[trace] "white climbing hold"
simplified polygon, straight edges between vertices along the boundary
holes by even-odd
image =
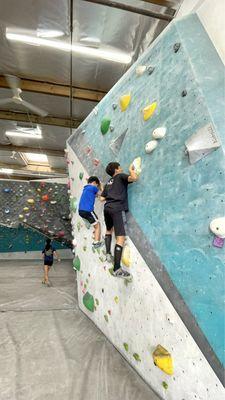
[[[155,139],[160,139],[164,138],[164,137],[166,133],[166,127],[161,127],[154,129],[152,133],[152,137]]]
[[[211,221],[210,226],[210,230],[218,237],[224,239],[225,237],[225,217],[219,217],[221,218],[217,218]]]
[[[151,153],[157,146],[158,144],[157,140],[152,140],[148,142],[145,147],[145,150],[147,154]]]
[[[137,76],[142,76],[146,70],[147,68],[147,66],[145,65],[140,65],[136,67],[136,72]]]
[[[141,166],[141,157],[136,157],[138,158],[135,158],[132,164],[134,168],[136,174],[139,175],[140,175],[141,171],[142,171]]]
[[[74,248],[75,247],[77,246],[77,240],[74,238],[72,242]]]

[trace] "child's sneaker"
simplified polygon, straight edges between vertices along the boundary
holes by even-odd
[[[111,263],[115,262],[114,261],[114,258],[111,253],[107,253],[109,254],[106,254],[106,262]]]
[[[93,242],[92,245],[94,249],[96,249],[102,246],[103,244],[103,242],[101,241],[97,241],[99,242]]]
[[[124,270],[121,268],[120,268],[115,271],[113,271],[113,276],[116,277],[124,279],[131,281],[132,279],[132,275],[128,272]]]

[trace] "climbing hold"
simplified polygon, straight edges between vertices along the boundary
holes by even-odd
[[[174,51],[174,53],[177,53],[179,50],[181,46],[181,43],[175,43],[173,47]]]
[[[141,362],[141,358],[140,358],[139,354],[135,353],[134,352],[133,356],[136,361]]]
[[[128,107],[130,103],[131,99],[131,94],[126,94],[120,97],[120,107],[122,112],[126,111],[126,110]]]
[[[70,189],[71,188],[71,184],[69,179],[67,183],[67,188]]]
[[[108,322],[109,320],[108,315],[106,313],[104,316],[105,321]]]
[[[150,75],[154,72],[155,68],[156,67],[148,66],[147,69],[148,75]]]
[[[5,209],[5,214],[9,214],[10,213],[10,209],[8,208]]]
[[[108,313],[111,317],[112,313],[111,310],[108,310]]]
[[[57,233],[57,237],[60,237],[58,238],[63,237],[65,236],[65,232],[64,231],[60,231]]]
[[[118,304],[119,302],[119,298],[120,297],[116,296],[114,298],[115,303]]]
[[[41,192],[41,189],[39,188],[36,189],[38,190],[36,191]]]
[[[95,302],[98,307],[99,305],[99,301],[96,297]]]
[[[115,128],[113,127],[115,126],[110,125],[110,132],[113,132]]]
[[[53,200],[49,202],[51,203],[50,204],[54,205],[58,202],[54,200]]]
[[[182,97],[185,97],[187,94],[187,90],[183,90],[181,94]]]
[[[124,348],[128,353],[129,347],[130,346],[126,343],[123,343]]]
[[[111,121],[109,118],[106,117],[102,119],[101,124],[101,132],[103,135],[107,133],[109,129]]]
[[[213,124],[209,123],[202,127],[189,138],[185,143],[186,148],[186,152],[189,156],[189,160],[190,164],[193,164],[200,160],[204,157],[208,155],[213,151],[220,147],[221,145],[219,138],[218,139],[217,134]]]
[[[128,127],[124,132],[110,143],[109,147],[116,156],[119,152],[121,148],[125,137],[128,130]]]
[[[217,218],[211,221],[210,226],[210,230],[217,236],[221,238],[225,238],[225,217],[219,217],[221,218]]]
[[[152,137],[155,139],[160,139],[164,138],[164,137],[166,133],[166,129],[167,131],[166,127],[161,127],[154,129],[152,133]]]
[[[91,153],[92,149],[89,145],[85,150],[85,153],[88,155]]]
[[[83,303],[84,305],[89,311],[94,312],[94,299],[92,295],[88,292],[86,292],[86,293],[83,297]]]
[[[164,381],[163,380],[162,385],[164,388],[165,389],[167,390],[168,388],[168,384]]]
[[[130,249],[129,246],[126,245],[123,249],[122,258],[122,263],[125,265],[123,266],[130,267],[131,263]]]
[[[143,113],[143,117],[146,122],[154,113],[157,106],[157,102],[154,102],[144,108],[142,111]]]
[[[147,154],[151,153],[158,145],[158,144],[157,140],[152,140],[148,142],[145,147],[145,150]]]
[[[136,174],[139,176],[142,170],[141,169],[141,157],[136,157],[138,158],[135,158],[132,164],[134,168]]]
[[[140,65],[136,67],[136,75],[138,76],[142,76],[146,70],[148,68],[144,65]]]
[[[74,197],[73,196],[70,200],[70,210],[75,213],[77,209],[77,199]]]
[[[172,375],[174,372],[173,363],[171,355],[167,350],[160,345],[157,345],[156,349],[154,350],[153,355],[154,364],[168,375]]]
[[[24,217],[21,213],[19,216],[19,219],[23,219]]]
[[[34,204],[35,203],[34,199],[31,199],[31,198],[27,200],[28,204]]]
[[[79,174],[79,179],[82,180],[84,175],[83,171],[82,173],[81,171]]]
[[[28,207],[24,207],[23,210],[24,211],[26,212],[30,210],[29,209]]]
[[[76,247],[77,245],[77,240],[74,238],[72,242],[73,246]]]
[[[80,268],[81,264],[79,256],[76,256],[73,261],[73,269],[77,269],[75,270],[80,271]]]
[[[115,104],[112,104],[113,111],[114,110],[118,109],[117,108],[117,104],[113,103]]]
[[[12,191],[12,189],[10,188],[4,188],[3,191],[5,193],[11,193]]]
[[[94,166],[98,166],[100,164],[100,160],[99,160],[95,158],[94,160],[93,158],[93,164]]]
[[[224,243],[225,239],[221,238],[217,236],[215,236],[212,244],[213,244],[214,247],[222,248],[224,245]]]
[[[48,201],[49,200],[49,196],[50,195],[46,194],[42,196],[42,200],[44,201]]]

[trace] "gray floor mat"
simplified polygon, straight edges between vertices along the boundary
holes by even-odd
[[[45,287],[41,284],[42,274],[41,263],[33,262],[5,262],[0,262],[0,400],[157,400],[158,398],[131,368],[105,337],[83,313],[79,310],[76,298],[75,274],[71,266],[71,261],[55,265],[50,277],[53,286],[49,288]]]

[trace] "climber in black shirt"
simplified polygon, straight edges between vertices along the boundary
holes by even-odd
[[[129,171],[129,175],[124,173],[118,162],[112,162],[107,165],[106,170],[107,174],[111,176],[111,179],[107,182],[101,195],[101,200],[105,201],[104,210],[104,216],[106,227],[105,243],[106,249],[106,258],[108,262],[112,261],[111,249],[112,233],[114,228],[116,239],[116,243],[114,253],[114,261],[113,276],[124,278],[126,279],[130,277],[129,273],[121,268],[121,262],[122,252],[126,234],[125,230],[126,214],[128,210],[128,196],[127,192],[128,184],[137,181],[138,177],[134,169],[133,165],[130,166]]]

